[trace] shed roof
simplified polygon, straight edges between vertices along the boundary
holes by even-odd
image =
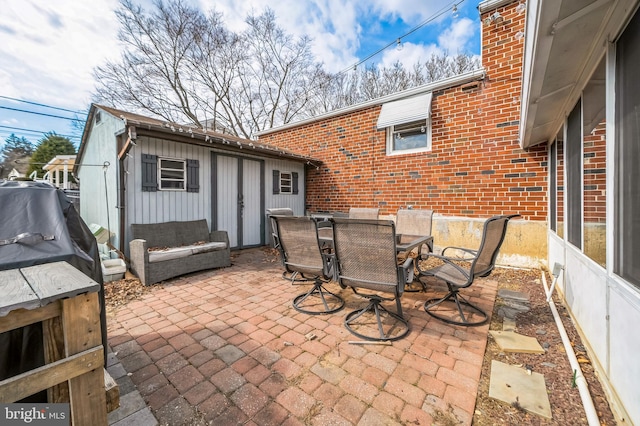
[[[102,105],[92,104],[86,122],[76,162],[76,167],[81,166],[86,144],[93,125],[93,119],[97,110],[101,110],[123,121],[125,132],[129,132],[128,138],[135,140],[137,136],[152,136],[187,144],[214,147],[230,151],[250,153],[256,155],[274,158],[282,158],[308,164],[317,167],[323,162],[318,159],[302,155],[277,147],[227,134],[216,132],[191,125],[170,122],[133,113]]]

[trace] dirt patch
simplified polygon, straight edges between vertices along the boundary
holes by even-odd
[[[545,295],[540,270],[521,270],[497,268],[490,277],[498,281],[498,288],[528,293],[530,302],[530,311],[516,315],[516,333],[536,338],[546,351],[544,354],[503,353],[491,336],[489,336],[483,364],[473,424],[478,426],[504,424],[571,425],[588,424],[571,366],[568,360],[562,340]],[[489,397],[490,366],[493,359],[507,364],[521,366],[544,375],[552,413],[551,420],[529,413],[517,406],[513,406]],[[579,336],[565,308],[554,293],[554,301],[585,378],[598,415],[602,425],[612,425],[616,423],[602,387]],[[498,313],[502,305],[502,299],[497,297],[490,326],[490,330],[502,330],[504,320]],[[547,273],[547,284],[551,285],[552,281]]]

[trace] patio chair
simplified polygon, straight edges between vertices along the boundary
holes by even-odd
[[[324,284],[328,283],[333,278],[333,255],[322,250],[318,238],[316,220],[309,217],[273,216],[279,239],[279,248],[286,273],[290,274],[292,283],[300,276],[315,283],[309,291],[297,295],[293,301],[293,306],[297,311],[313,315],[333,313],[343,308],[344,300],[338,295],[331,292],[324,288]]]
[[[275,223],[272,216],[293,216],[294,214],[292,208],[270,208],[266,209],[266,213],[268,221],[270,228],[270,232],[272,240],[272,244],[274,248],[278,248],[279,243],[278,239],[277,230]]]
[[[433,210],[413,209],[398,209],[396,217],[396,232],[401,236],[399,242],[403,243],[413,238],[421,236],[431,236],[432,226]],[[417,292],[422,290],[426,290],[425,284],[416,279],[405,287],[405,291],[410,292]],[[426,244],[428,252],[424,253],[421,246],[416,256],[419,260],[426,256],[433,251],[433,238]],[[416,261],[416,267],[419,268],[419,261]],[[411,253],[404,253],[408,257]]]
[[[351,219],[372,219],[377,220],[379,213],[379,208],[355,208],[350,208],[348,217]]]
[[[491,217],[484,223],[481,243],[477,250],[452,246],[444,248],[441,255],[429,254],[429,258],[439,259],[441,264],[437,266],[420,270],[420,280],[424,277],[435,277],[445,282],[448,288],[448,292],[444,297],[430,299],[424,302],[424,310],[430,315],[447,323],[456,325],[477,326],[484,324],[488,319],[488,314],[479,307],[471,303],[459,294],[459,290],[471,286],[476,277],[485,277],[489,275],[495,266],[495,261],[505,236],[509,220],[520,215],[504,215]],[[445,257],[446,250],[457,250],[464,253],[463,257]]]
[[[403,293],[405,284],[412,281],[414,270],[413,259],[409,258],[400,266],[397,262],[395,224],[391,221],[331,218],[334,234],[334,248],[336,256],[338,282],[344,287],[350,287],[355,294],[370,301],[367,305],[346,315],[344,323],[347,329],[353,334],[365,340],[384,341],[397,340],[407,335],[409,328],[408,322],[403,316],[400,298]],[[381,303],[396,301],[396,312],[389,310]],[[390,295],[385,297],[385,293]]]

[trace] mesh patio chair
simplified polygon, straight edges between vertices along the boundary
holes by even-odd
[[[488,314],[479,307],[473,304],[459,294],[459,290],[471,286],[476,277],[485,277],[489,275],[495,266],[495,261],[505,236],[509,220],[520,215],[501,215],[487,219],[484,224],[481,242],[477,250],[452,246],[444,248],[441,255],[429,254],[428,257],[440,260],[441,265],[420,270],[420,279],[427,277],[435,277],[445,282],[448,288],[448,292],[444,297],[429,299],[424,304],[425,311],[430,315],[447,323],[456,325],[477,326],[484,324],[488,319]],[[445,257],[446,250],[457,250],[464,253],[463,257]]]
[[[274,248],[278,248],[279,242],[277,232],[277,228],[274,221],[273,216],[293,216],[294,214],[292,208],[271,208],[266,210],[267,220],[268,218],[268,223],[270,227],[270,232],[272,239],[272,245]]]
[[[279,238],[279,247],[285,271],[291,275],[292,283],[300,276],[315,283],[309,291],[297,295],[293,301],[293,306],[297,311],[313,315],[333,313],[343,308],[345,302],[340,296],[329,291],[323,286],[333,278],[333,255],[322,250],[318,239],[316,219],[308,217],[273,216],[276,225]]]
[[[337,279],[342,287],[350,287],[355,294],[370,301],[367,305],[346,315],[344,323],[347,329],[353,334],[365,340],[384,341],[397,340],[407,335],[409,328],[408,322],[403,316],[400,298],[403,293],[405,284],[413,279],[414,267],[412,258],[408,258],[402,266],[397,264],[395,224],[391,221],[331,218],[334,234],[334,247],[337,265]],[[381,303],[396,301],[396,312],[389,310]]]
[[[400,243],[404,243],[413,238],[421,236],[431,236],[433,215],[433,210],[413,209],[398,209],[396,219],[396,231],[401,237]],[[417,279],[405,287],[405,291],[410,292],[417,292],[422,290],[426,290],[425,284]],[[433,251],[433,239],[426,244],[426,252],[420,248],[416,254],[418,259],[421,259]],[[416,267],[419,268],[419,261],[416,261]],[[405,256],[409,256],[411,253],[404,253]]]
[[[355,208],[351,207],[349,211],[348,217],[352,219],[370,219],[377,220],[379,213],[379,208]]]

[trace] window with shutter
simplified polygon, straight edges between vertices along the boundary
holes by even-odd
[[[192,192],[196,193],[199,192],[199,160],[189,159],[187,161],[187,192]]]
[[[157,156],[148,154],[144,154],[141,156],[142,166],[142,191],[147,192],[154,192],[158,190],[157,177]]]

